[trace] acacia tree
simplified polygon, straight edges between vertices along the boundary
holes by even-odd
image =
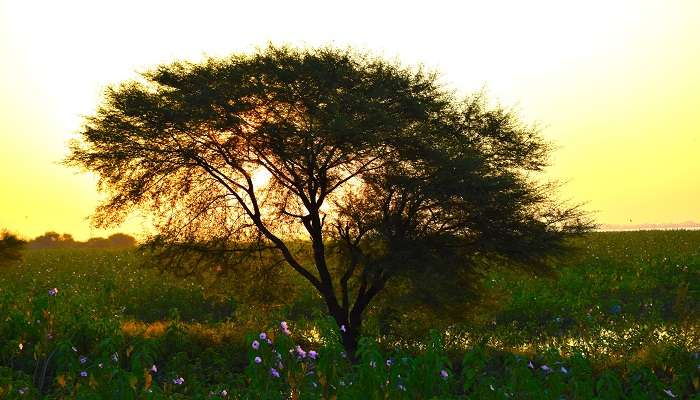
[[[193,251],[243,254],[253,249],[271,249],[317,290],[341,330],[343,345],[354,355],[365,309],[392,280],[411,286],[418,299],[429,301],[431,294],[422,289],[429,281],[453,294],[468,293],[474,282],[475,256],[497,259],[516,265],[542,267],[544,259],[564,249],[567,236],[585,231],[591,226],[580,209],[555,203],[550,184],[537,184],[532,175],[546,166],[549,148],[535,128],[523,125],[513,114],[500,108],[488,108],[481,95],[460,99],[440,86],[436,75],[361,54],[329,48],[301,50],[271,46],[255,53],[197,63],[181,62],[160,66],[141,75],[140,79],[109,88],[97,112],[86,119],[79,141],[73,142],[66,163],[98,173],[100,189],[109,197],[95,212],[97,225],[118,224],[134,208],[150,210],[156,222],[158,243],[179,245]],[[310,245],[308,260],[290,246],[303,238]]]

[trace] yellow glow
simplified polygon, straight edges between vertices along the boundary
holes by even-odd
[[[98,202],[94,177],[57,165],[66,153],[66,143],[80,127],[81,116],[92,113],[105,86],[134,76],[134,72],[164,62],[250,50],[269,41],[297,45],[349,45],[411,64],[421,63],[442,72],[446,84],[466,94],[485,86],[491,97],[505,105],[516,104],[525,121],[541,121],[546,137],[558,145],[549,176],[568,181],[562,196],[587,203],[601,223],[666,223],[700,219],[700,41],[700,3],[696,0],[559,1],[407,2],[356,1],[352,2],[225,2],[123,1],[110,3],[91,1],[0,1],[0,225],[30,237],[48,230],[72,232],[78,239],[107,232],[91,231],[86,219]],[[120,230],[136,232],[143,228],[140,218],[134,217]]]

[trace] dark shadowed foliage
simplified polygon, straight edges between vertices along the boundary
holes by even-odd
[[[73,142],[67,163],[99,174],[99,188],[109,196],[96,212],[95,221],[100,226],[119,224],[134,208],[150,210],[160,233],[154,240],[165,259],[186,268],[236,265],[266,250],[272,264],[284,262],[316,289],[341,330],[344,347],[354,355],[365,311],[382,291],[405,299],[395,305],[443,311],[443,317],[460,318],[454,308],[472,298],[479,269],[488,262],[547,272],[547,258],[564,252],[567,237],[589,230],[591,223],[578,206],[567,206],[555,201],[552,184],[538,184],[537,173],[546,166],[549,148],[535,128],[523,124],[509,110],[489,107],[482,95],[460,98],[439,85],[437,75],[349,51],[328,48],[303,50],[270,47],[254,53],[198,63],[178,62],[143,73],[140,78],[108,89],[98,111],[86,120],[80,141]]]
[[[0,267],[5,267],[21,260],[22,256],[22,250],[24,249],[26,242],[20,239],[15,235],[7,231],[0,231]]]

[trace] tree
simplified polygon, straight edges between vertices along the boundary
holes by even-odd
[[[365,309],[392,280],[405,286],[420,299],[431,300],[426,287],[448,288],[458,297],[473,287],[477,259],[497,260],[544,271],[546,258],[564,250],[567,236],[584,232],[591,226],[578,206],[566,206],[555,202],[551,184],[538,184],[533,175],[547,165],[548,146],[535,128],[523,125],[514,114],[500,108],[490,109],[480,94],[461,99],[440,86],[437,75],[349,51],[328,48],[301,50],[271,46],[255,53],[197,63],[181,62],[160,66],[133,80],[108,89],[96,113],[86,119],[79,141],[72,143],[67,163],[99,174],[98,187],[109,195],[94,216],[98,226],[117,225],[134,208],[151,210],[159,234],[155,241],[183,249],[234,258],[254,250],[271,249],[317,290],[342,332],[342,342],[351,356],[355,352]],[[307,255],[295,246],[301,238],[310,243]]]
[[[60,234],[54,231],[50,231],[44,233],[44,234],[35,238],[28,243],[28,247],[33,249],[44,248],[70,248],[75,247],[77,243],[74,239],[71,234],[66,233]]]
[[[26,243],[26,242],[20,239],[15,235],[7,231],[3,230],[0,233],[0,267],[5,267],[22,259],[22,251]]]

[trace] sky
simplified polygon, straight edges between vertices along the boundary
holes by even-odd
[[[439,72],[445,85],[464,95],[484,89],[493,102],[515,109],[523,121],[540,125],[544,136],[556,146],[545,177],[565,182],[559,196],[585,206],[600,224],[678,223],[700,218],[700,0],[478,1],[342,1],[254,1],[63,1],[0,0],[0,226],[29,238],[50,230],[72,233],[78,240],[119,231],[138,235],[149,226],[142,216],[134,215],[123,225],[107,231],[94,229],[87,220],[100,200],[94,175],[61,165],[70,139],[77,138],[83,116],[93,113],[105,88],[162,63],[249,52],[270,42],[298,46],[349,46],[410,65],[420,65]]]

